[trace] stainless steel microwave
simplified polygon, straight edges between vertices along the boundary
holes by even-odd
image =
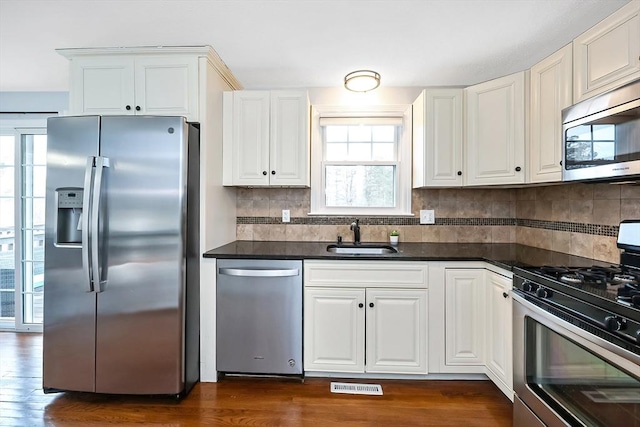
[[[563,126],[562,130],[563,152],[562,173],[563,181],[586,180],[640,180],[640,79],[616,89],[583,101],[567,108],[562,111]]]

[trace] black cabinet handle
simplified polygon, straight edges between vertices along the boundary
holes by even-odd
[[[136,111],[140,111],[141,109],[141,107],[139,106],[137,106],[135,107]]]
[[[374,303],[372,301],[370,304],[369,302],[369,307],[373,308],[374,307]]]
[[[359,303],[358,307],[359,305],[359,308],[363,308],[364,306],[364,304],[363,303]]]
[[[462,171],[458,171],[457,174],[459,176],[463,175],[462,174]]]
[[[561,161],[559,163],[562,167],[563,162]]]
[[[520,168],[519,166],[515,168],[516,173],[517,172],[520,172],[521,170],[521,166]]]
[[[267,171],[263,171],[262,173],[265,177],[267,175]]]
[[[126,107],[126,110],[131,110],[131,106],[130,105],[126,105],[125,109]]]
[[[502,293],[504,294],[502,294],[504,298],[508,298],[508,293],[504,292]]]
[[[277,174],[276,173],[275,170],[272,170],[271,173],[273,175]]]

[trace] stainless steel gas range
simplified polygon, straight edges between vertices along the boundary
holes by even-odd
[[[513,309],[514,329],[514,426],[567,426],[640,427],[640,220],[621,222],[617,246],[623,250],[620,265],[514,267]]]

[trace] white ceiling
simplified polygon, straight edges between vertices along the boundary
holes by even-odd
[[[0,91],[66,91],[68,87],[68,61],[55,52],[55,48],[172,45],[212,45],[245,88],[339,87],[346,73],[361,68],[374,69],[382,74],[382,85],[390,87],[469,85],[528,68],[625,4],[630,0],[317,0],[0,0]]]

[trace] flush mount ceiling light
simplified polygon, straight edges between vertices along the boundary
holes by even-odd
[[[377,88],[380,84],[380,74],[374,71],[368,70],[357,70],[346,75],[344,79],[344,85],[346,89],[356,92],[366,92]]]

